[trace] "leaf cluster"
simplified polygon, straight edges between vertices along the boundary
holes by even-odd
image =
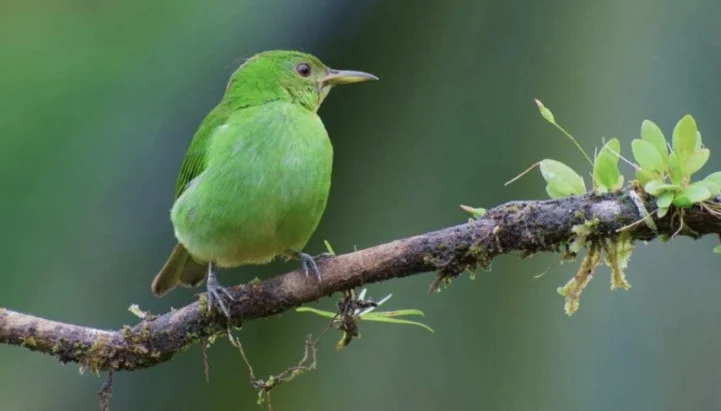
[[[710,150],[704,146],[702,136],[692,115],[684,115],[676,124],[669,142],[656,124],[648,119],[641,123],[640,138],[632,139],[631,146],[634,163],[622,157],[620,140],[616,138],[605,141],[592,160],[573,136],[557,123],[554,114],[538,100],[536,100],[541,116],[572,141],[592,167],[591,180],[591,192],[601,193],[616,192],[623,188],[625,179],[618,168],[621,159],[635,168],[635,185],[654,198],[657,208],[653,211],[659,219],[675,208],[680,216],[680,229],[684,227],[683,210],[698,205],[721,217],[721,212],[710,200],[721,193],[721,172],[715,172],[700,180],[691,178],[710,160]],[[606,253],[606,262],[612,272],[612,289],[626,289],[630,287],[625,278],[624,270],[633,248],[633,241],[625,232],[606,240],[588,240],[594,237],[592,220],[578,226],[584,230],[575,233],[575,237],[568,245],[568,253],[574,257],[584,246],[588,251],[576,276],[558,290],[566,299],[566,313],[571,314],[577,310],[580,294],[590,279],[595,268],[601,264],[602,252]],[[509,182],[513,182],[538,165],[546,186],[546,192],[552,199],[588,193],[586,183],[581,175],[562,162],[551,159],[543,159]],[[641,204],[642,222],[652,215]],[[721,245],[713,250],[721,254]],[[652,221],[647,223],[653,227]]]
[[[619,160],[624,159],[636,170],[636,181],[646,193],[656,198],[658,218],[664,217],[672,206],[683,209],[702,203],[721,193],[721,172],[715,172],[700,180],[692,181],[692,176],[706,164],[710,157],[710,150],[703,145],[703,140],[692,115],[685,115],[677,123],[673,131],[670,145],[660,128],[651,120],[643,120],[639,138],[632,140],[631,147],[635,163],[626,160],[621,156],[621,146],[618,138],[613,138],[606,142],[596,154],[591,162],[593,169],[592,175],[593,191],[600,193],[618,191],[623,187],[624,177],[619,170]],[[545,159],[538,163],[542,175],[547,184],[546,191],[551,198],[559,198],[568,196],[585,194],[587,190],[583,177],[565,164],[557,160]],[[551,111],[537,100],[542,116],[572,140],[587,159],[591,160],[572,136],[557,124]]]

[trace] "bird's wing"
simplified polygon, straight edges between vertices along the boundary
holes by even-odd
[[[208,114],[201,124],[193,138],[183,161],[176,185],[176,199],[180,196],[188,186],[191,181],[203,172],[207,165],[207,148],[211,139],[217,128],[221,126],[227,119],[227,111],[223,106],[218,106]]]

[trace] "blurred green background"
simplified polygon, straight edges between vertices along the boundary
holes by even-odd
[[[506,188],[503,183],[537,160],[552,157],[585,171],[584,161],[569,142],[542,120],[532,100],[538,96],[589,150],[603,137],[621,137],[626,154],[643,118],[651,118],[668,131],[684,113],[694,114],[713,157],[704,171],[721,170],[721,3],[715,0],[509,1],[351,1],[130,0],[123,2],[76,0],[6,0],[0,4],[0,205],[1,306],[59,320],[110,329],[137,321],[126,309],[132,302],[158,313],[193,301],[195,290],[179,290],[160,300],[153,298],[148,285],[175,242],[168,216],[180,162],[198,123],[219,99],[229,76],[243,58],[265,49],[288,48],[311,51],[333,67],[364,70],[380,76],[380,82],[335,90],[320,111],[337,151],[328,211],[307,250],[320,253],[325,238],[342,252],[466,221],[459,203],[489,207],[512,199],[545,198],[544,185],[537,172]],[[700,410],[721,408],[721,281],[719,257],[711,253],[716,238],[639,245],[628,269],[631,291],[610,293],[607,270],[603,268],[584,294],[580,311],[569,319],[555,290],[574,274],[575,265],[556,266],[552,254],[521,261],[511,257],[497,259],[492,272],[456,279],[448,291],[428,296],[432,273],[368,287],[376,299],[393,292],[389,308],[421,308],[436,335],[414,327],[362,324],[363,337],[341,353],[333,349],[338,335],[328,335],[319,345],[319,369],[273,391],[275,410]],[[224,338],[210,350],[211,380],[205,383],[200,349],[196,346],[167,363],[148,370],[116,375],[113,410],[258,410],[244,363]],[[103,380],[19,347],[0,347],[0,410],[98,410],[97,391]],[[249,323],[238,333],[260,377],[280,371],[301,358],[304,335],[321,331],[327,322],[309,314],[288,314]],[[281,263],[239,270],[245,275],[220,274],[225,284],[281,273],[296,266]],[[336,299],[326,299],[318,306],[332,307]]]

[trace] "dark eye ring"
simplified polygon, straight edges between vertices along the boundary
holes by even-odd
[[[304,63],[302,63],[297,65],[295,69],[297,73],[303,77],[309,77],[311,73],[311,68],[308,64]]]

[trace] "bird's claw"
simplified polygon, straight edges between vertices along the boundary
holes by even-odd
[[[210,267],[206,283],[208,304],[208,312],[212,311],[214,302],[217,303],[221,310],[229,320],[231,317],[230,312],[226,304],[223,299],[223,297],[227,297],[230,301],[235,301],[229,291],[218,282],[212,269]]]
[[[321,261],[328,258],[332,256],[330,253],[323,253],[316,256],[312,256],[306,253],[300,252],[299,251],[298,256],[301,262],[301,267],[304,273],[306,278],[310,275],[308,273],[312,271],[320,284],[322,280],[321,274],[316,261]]]

